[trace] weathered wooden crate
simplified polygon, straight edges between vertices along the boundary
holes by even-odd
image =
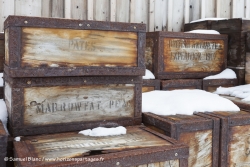
[[[145,56],[146,68],[153,72],[157,79],[182,79],[187,78],[191,79],[198,78],[203,78],[210,75],[218,73],[225,69],[226,65],[227,45],[227,35],[214,35],[189,33],[177,32],[148,32],[146,36],[146,47]]]
[[[102,137],[92,137],[74,133],[65,133],[48,135],[24,137],[20,142],[14,142],[15,154],[17,158],[25,159],[27,157],[31,157],[41,159],[41,161],[17,161],[17,167],[35,167],[46,166],[75,167],[96,166],[94,167],[129,166],[137,166],[139,167],[148,166],[187,167],[188,150],[188,146],[179,143],[175,140],[151,130],[143,126],[131,126],[127,128],[127,134],[123,135]],[[59,161],[64,158],[70,161]],[[47,161],[50,157],[51,162]],[[89,161],[93,159],[93,163]]]
[[[219,165],[220,167],[237,166],[246,167],[250,166],[250,156],[249,158],[250,152],[249,146],[250,136],[250,116],[249,112],[243,111],[243,110],[239,112],[211,112],[205,113],[208,115],[220,119],[220,152],[219,151],[220,156]]]
[[[247,32],[246,39],[246,60],[245,75],[245,84],[250,84],[250,32]]]
[[[5,48],[6,52],[5,59],[5,72],[11,77],[28,77],[61,76],[90,76],[97,75],[101,76],[106,75],[110,76],[113,75],[119,76],[124,75],[143,76],[145,72],[144,57],[146,29],[145,24],[127,23],[92,21],[65,19],[18,16],[10,16],[4,21],[6,47]]]
[[[212,29],[217,31],[221,33],[222,34],[227,34],[228,36],[228,44],[227,61],[227,65],[228,67],[236,72],[239,84],[241,84],[241,85],[245,83],[245,76],[246,54],[246,46],[250,44],[246,44],[246,35],[247,31],[250,31],[250,20],[245,20],[240,18],[234,19],[236,18],[232,19],[225,20],[211,21],[204,21],[192,23],[185,24],[184,29],[184,31],[188,31],[198,29]]]
[[[156,90],[160,90],[160,80],[154,79],[143,79],[142,93],[151,91]]]
[[[5,167],[6,166],[6,162],[4,160],[5,156],[6,158],[7,152],[7,144],[8,136],[7,132],[6,132],[1,120],[0,121],[0,165],[1,167]]]
[[[248,101],[242,101],[242,99],[235,97],[224,95],[219,95],[222,97],[226,98],[230,100],[235,104],[241,109],[245,111],[249,111],[250,113],[250,102]]]
[[[5,44],[4,37],[4,33],[0,33],[0,72],[3,72],[4,67],[4,63],[5,51]]]
[[[189,146],[189,156],[188,161],[189,167],[200,166],[210,166],[217,167],[218,165],[219,129],[219,119],[213,118],[215,119],[210,119],[210,118],[201,113],[197,113],[194,115],[178,115],[160,116],[150,113],[143,113],[142,117],[143,119],[143,123],[150,128],[167,135],[168,136],[186,144]]]
[[[161,90],[168,90],[185,89],[202,89],[202,80],[200,79],[178,79],[174,80],[161,80]]]
[[[217,88],[221,86],[224,87],[232,87],[238,85],[238,80],[236,79],[206,79],[208,80],[203,80],[203,85],[202,83],[203,90],[205,90],[209,92],[213,92],[216,91]]]
[[[70,77],[22,78],[12,78],[5,75],[5,100],[9,116],[10,128],[11,133],[14,137],[17,136],[42,134],[72,131],[102,126],[108,127],[121,125],[126,126],[133,125],[137,125],[141,123],[141,103],[142,77],[86,77]]]

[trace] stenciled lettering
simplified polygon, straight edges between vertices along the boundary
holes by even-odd
[[[69,49],[83,51],[95,51],[95,45],[94,47],[95,43],[93,41],[89,41],[80,39],[71,39],[73,40],[69,40]]]

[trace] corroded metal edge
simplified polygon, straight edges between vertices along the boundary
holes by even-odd
[[[117,166],[118,163],[120,166],[124,166],[139,165],[146,164],[171,160],[178,159],[180,160],[180,167],[188,167],[187,159],[189,154],[189,150],[188,146],[175,141],[175,140],[151,130],[142,126],[142,129],[167,141],[174,145],[162,146],[152,147],[146,148],[134,149],[127,151],[123,151],[112,153],[97,155],[90,156],[87,158],[98,158],[102,157],[105,161],[97,162],[73,162],[60,162],[45,166],[53,166],[64,167],[72,165],[73,166],[85,167],[90,165],[94,166],[101,167]],[[15,151],[16,157],[20,158],[29,157],[34,157],[28,149],[28,147],[25,142],[19,141],[21,142],[14,142]],[[35,162],[20,162],[19,160],[18,165],[20,166],[35,167],[42,166]]]
[[[154,87],[154,90],[160,90],[160,80],[154,79],[143,79],[143,86],[147,86]]]
[[[220,86],[229,85],[234,86],[238,85],[238,80],[236,79],[207,79],[209,80],[205,80],[201,81],[203,82],[202,86],[203,84],[203,90],[206,90],[207,92],[208,88],[208,87],[213,86]]]
[[[177,80],[161,80],[161,89],[164,90],[168,90],[168,88],[176,87],[174,88],[184,87],[182,88],[189,86],[189,87],[192,86],[196,88],[197,89],[201,89],[202,87],[202,80],[200,79],[181,79]]]

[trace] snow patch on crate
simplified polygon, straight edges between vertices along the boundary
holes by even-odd
[[[190,23],[192,23],[204,21],[211,21],[224,20],[229,20],[226,18],[203,18],[205,19],[200,19],[191,21]]]
[[[237,79],[236,73],[232,70],[227,68],[228,69],[226,69],[220,73],[215,75],[213,75],[203,78],[204,80],[213,79]]]
[[[227,95],[237,97],[242,99],[242,101],[250,101],[250,84],[246,84],[248,85],[243,85],[232,87],[227,88],[221,87],[217,88],[217,89],[214,93],[223,95]]]
[[[19,137],[15,137],[14,140],[16,141],[20,141],[21,139],[21,137],[17,136]]]
[[[185,32],[186,33],[194,33],[207,34],[220,34],[218,31],[214,30],[204,30],[196,29],[198,30],[194,30]]]
[[[145,74],[143,77],[143,79],[155,79],[155,77],[153,73],[149,70],[146,69]]]
[[[110,136],[119,135],[126,134],[126,128],[122,126],[118,126],[120,127],[112,128],[98,127],[91,130],[91,129],[84,130],[79,132],[79,134],[82,134],[88,136],[96,136],[94,137],[103,136]]]
[[[8,115],[6,105],[3,99],[0,99],[0,119],[2,122],[7,133],[8,133],[7,126]]]
[[[184,90],[162,91],[158,91],[156,90],[154,91],[142,93],[142,112],[150,112],[159,115],[169,115],[182,114],[191,115],[195,112],[203,112],[208,111],[206,112],[221,111],[240,111],[239,107],[229,100],[221,97],[219,95],[208,92],[201,90]]]

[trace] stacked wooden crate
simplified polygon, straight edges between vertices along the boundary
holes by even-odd
[[[6,161],[5,163],[6,159],[5,158],[7,154],[7,145],[8,135],[1,120],[0,121],[0,165],[1,167],[5,167]]]
[[[145,56],[146,68],[153,72],[157,79],[161,79],[161,90],[188,89],[202,89],[202,78],[210,75],[217,74],[224,70],[226,68],[227,40],[227,36],[225,35],[197,34],[193,33],[159,32],[148,32],[146,38],[146,49]]]
[[[145,24],[117,23],[90,21],[59,19],[13,16],[9,16],[5,22],[5,43],[6,48],[4,72],[5,86],[5,99],[9,116],[10,131],[13,136],[31,136],[29,137],[22,137],[20,142],[14,142],[15,154],[18,158],[32,157],[37,159],[38,161],[17,161],[17,166],[34,166],[44,165],[59,166],[134,166],[154,163],[178,166],[187,166],[188,149],[186,145],[180,144],[174,140],[140,126],[142,117],[141,112],[142,77],[145,73],[144,59],[145,39]],[[84,136],[73,131],[99,127],[115,127],[121,125],[127,127],[127,134],[114,137],[96,137]],[[53,160],[40,160],[44,156]],[[98,160],[90,163],[87,158]],[[81,157],[78,163],[73,157]],[[62,158],[67,158],[70,162],[65,162]],[[60,158],[54,161],[53,158]]]
[[[209,20],[191,23],[185,24],[184,29],[184,31],[188,31],[198,29],[206,29],[211,30],[209,29],[215,30],[221,33],[222,34],[227,34],[228,36],[228,43],[227,62],[227,66],[236,72],[239,84],[242,85],[245,83],[249,83],[249,67],[248,62],[245,61],[249,59],[250,58],[246,58],[248,54],[247,55],[248,50],[247,49],[248,43],[246,43],[247,32],[250,31],[249,24],[250,26],[250,21],[239,18],[235,19],[220,20],[217,21],[213,20]]]

